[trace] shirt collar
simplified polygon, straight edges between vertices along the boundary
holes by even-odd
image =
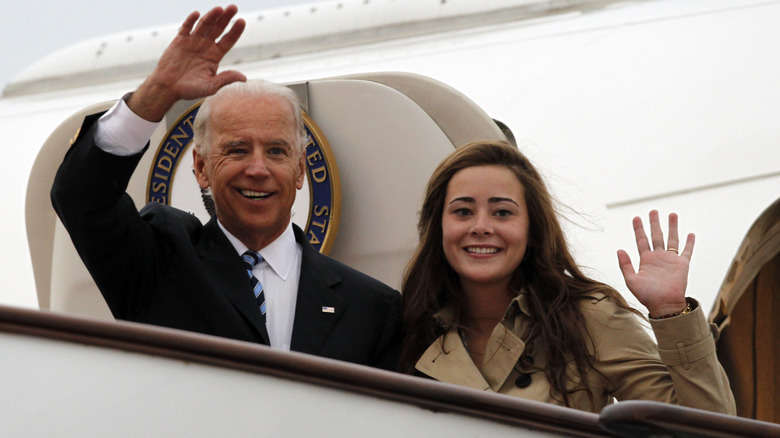
[[[511,302],[506,311],[503,320],[509,320],[519,313],[522,313],[528,316],[531,315],[527,292],[523,288]],[[447,330],[455,324],[454,317],[454,308],[451,306],[447,306],[434,313],[433,318]]]
[[[290,222],[283,233],[267,246],[258,251],[263,258],[278,276],[284,280],[286,280],[290,273],[294,262],[297,248],[297,244],[292,226],[292,222]],[[217,220],[219,226],[240,257],[248,249],[247,246],[225,229],[221,222]]]
[[[523,313],[527,316],[531,316],[532,313],[531,310],[528,293],[524,288],[512,301],[510,305],[505,314],[505,320],[516,315],[519,313]]]

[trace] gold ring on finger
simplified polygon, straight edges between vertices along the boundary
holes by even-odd
[[[669,248],[665,250],[668,251],[672,251],[676,253],[674,254],[679,254],[678,251],[678,249],[674,248]]]

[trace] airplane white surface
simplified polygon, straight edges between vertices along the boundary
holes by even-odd
[[[627,401],[610,405],[597,414],[439,382],[293,352],[284,352],[265,346],[148,325],[80,317],[64,314],[0,306],[0,366],[6,396],[0,402],[0,436],[116,437],[246,435],[344,437],[452,436],[457,437],[595,437],[620,436],[779,437],[780,425],[657,402]]]
[[[559,433],[503,423],[490,418],[431,410],[418,405],[347,389],[330,374],[331,385],[323,384],[319,374],[329,366],[337,369],[349,365],[296,353],[266,351],[262,346],[254,356],[278,362],[298,360],[310,367],[307,379],[294,380],[260,361],[251,361],[243,368],[173,359],[168,357],[29,336],[12,335],[2,332],[0,342],[4,352],[13,351],[17,366],[5,367],[4,388],[7,394],[24,394],[24,397],[5,397],[0,402],[0,433],[6,437],[26,437],[56,435],[62,437],[106,436],[117,437],[257,436],[296,437],[436,436],[447,430],[459,436],[486,437],[512,437],[520,433],[529,437],[554,437]],[[350,372],[360,380],[364,375],[375,380],[385,378],[390,373],[352,365]],[[567,415],[591,420],[594,427],[596,415],[553,406],[553,412],[572,411]],[[413,378],[396,374],[389,377],[408,385]],[[38,372],[42,363],[58,364],[44,374]],[[474,390],[478,397],[486,395]]]
[[[632,2],[580,1],[561,11],[547,2],[521,1],[491,2],[489,6],[470,2],[329,2],[244,14],[250,24],[228,62],[251,77],[290,82],[366,72],[401,71],[425,75],[460,90],[492,117],[506,123],[514,132],[519,145],[539,166],[560,202],[576,257],[592,274],[626,293],[616,262],[616,248],[634,249],[630,218],[653,209],[681,214],[681,232],[696,232],[697,238],[688,292],[709,308],[748,227],[780,192],[780,159],[778,113],[780,56],[774,46],[780,2],[752,0],[653,0]],[[0,303],[38,307],[24,223],[26,180],[38,150],[56,126],[85,106],[118,98],[138,84],[175,31],[176,25],[87,41],[46,57],[19,75],[0,98],[0,131],[11,148],[3,172],[4,237],[0,260],[6,283]]]

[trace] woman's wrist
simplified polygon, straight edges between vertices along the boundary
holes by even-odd
[[[655,319],[665,319],[687,314],[693,311],[694,308],[692,306],[690,302],[686,300],[686,306],[682,310],[668,314],[663,314],[658,316],[654,316],[650,315],[650,318]]]

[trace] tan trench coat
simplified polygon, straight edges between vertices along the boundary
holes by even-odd
[[[688,299],[697,308],[689,314],[650,322],[658,342],[657,346],[634,314],[621,308],[603,294],[597,294],[591,299],[582,299],[582,310],[595,346],[594,372],[589,372],[587,378],[594,395],[593,407],[585,390],[570,394],[571,407],[597,413],[614,399],[620,400],[653,400],[736,415],[735,403],[726,375],[716,357],[713,332],[696,300]],[[543,345],[527,346],[521,338],[531,321],[526,295],[522,293],[514,299],[501,323],[496,326],[488,342],[485,362],[480,370],[473,362],[458,332],[451,330],[435,341],[425,352],[416,365],[417,370],[439,381],[561,405],[563,399],[550,394],[551,387],[544,373],[545,349]],[[445,309],[435,316],[447,326],[449,312]],[[533,365],[518,361],[524,355],[532,357]]]

